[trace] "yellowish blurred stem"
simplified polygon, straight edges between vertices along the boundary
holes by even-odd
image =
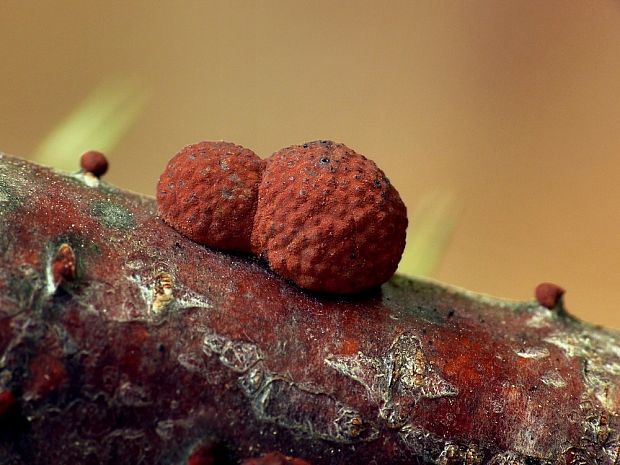
[[[113,150],[135,123],[143,111],[149,99],[149,92],[142,87],[137,79],[123,78],[106,81],[96,88],[62,121],[49,133],[32,154],[32,158],[39,163],[66,170],[72,170],[76,168],[76,161],[81,153],[92,149],[101,151],[105,153]]]
[[[454,193],[443,191],[428,193],[421,200],[413,215],[410,215],[410,226],[407,241],[407,245],[398,269],[398,273],[414,276],[430,276],[437,268],[445,252],[458,218],[460,206]]]

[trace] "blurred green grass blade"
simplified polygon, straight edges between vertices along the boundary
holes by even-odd
[[[424,196],[416,209],[410,217],[411,223],[408,234],[406,247],[398,269],[398,273],[423,277],[431,275],[436,269],[445,252],[450,238],[454,230],[460,210],[456,197],[452,192],[433,192]]]
[[[84,152],[92,149],[101,151],[105,153],[112,151],[132,127],[142,113],[149,98],[149,93],[136,79],[125,78],[104,82],[92,91],[61,123],[57,125],[39,145],[33,154],[33,160],[39,163],[67,170],[75,170],[78,165],[78,158]]]

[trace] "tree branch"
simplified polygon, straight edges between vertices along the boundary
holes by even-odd
[[[312,295],[284,281],[252,257],[213,251],[185,239],[158,219],[154,199],[127,192],[79,174],[64,174],[4,155],[0,162],[0,464],[155,463],[187,463],[194,451],[218,443],[221,464],[274,451],[305,459],[313,465],[346,463],[531,464],[619,463],[617,404],[620,352],[617,334],[576,321],[559,305],[551,311],[534,302],[511,302],[489,298],[430,282],[397,277],[373,292],[347,298]]]

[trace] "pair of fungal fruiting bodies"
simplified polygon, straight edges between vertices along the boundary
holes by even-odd
[[[380,285],[393,275],[403,252],[408,221],[405,206],[396,190],[375,163],[344,145],[330,141],[317,141],[281,149],[266,160],[260,159],[252,150],[227,142],[201,142],[185,147],[170,160],[158,183],[157,196],[159,215],[167,224],[194,241],[217,249],[250,253],[265,259],[274,271],[305,289],[314,291],[343,294],[357,292]]]

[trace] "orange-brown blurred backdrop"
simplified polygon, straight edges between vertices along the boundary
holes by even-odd
[[[620,327],[620,2],[611,0],[586,2],[561,0],[390,1],[139,1],[121,2],[1,0],[0,5],[0,150],[28,157],[48,132],[105,79],[129,75],[150,91],[150,100],[130,133],[110,155],[111,169],[106,179],[120,186],[151,194],[167,159],[184,145],[202,139],[225,139],[250,147],[265,156],[286,145],[324,137],[341,141],[376,160],[400,191],[411,213],[424,195],[434,191],[454,191],[462,208],[454,235],[433,277],[471,289],[512,298],[529,299],[538,281],[553,280],[568,288],[567,305],[574,313],[590,321]]]

